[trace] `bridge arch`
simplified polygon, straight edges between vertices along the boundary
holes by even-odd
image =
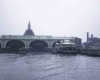
[[[55,43],[58,42],[56,43],[60,43],[61,40],[56,40],[58,41],[53,42],[52,47],[53,49],[55,47]]]
[[[24,42],[23,42],[19,40],[11,40],[6,43],[6,48],[10,48],[11,50],[18,51],[20,47],[21,48],[24,47],[25,49],[25,46]]]
[[[48,48],[48,43],[42,40],[36,40],[32,41],[29,45],[29,48],[32,48],[32,50],[44,50],[47,46]]]

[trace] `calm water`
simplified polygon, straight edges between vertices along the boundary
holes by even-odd
[[[83,55],[67,55],[55,54],[39,52],[35,52],[33,53],[29,53],[25,55],[15,54],[0,54],[0,80],[100,80],[100,57],[87,56]]]

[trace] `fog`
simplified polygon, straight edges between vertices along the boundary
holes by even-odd
[[[44,35],[61,36],[76,37],[76,36],[82,38],[82,41],[86,41],[86,32],[90,32],[92,34],[97,37],[100,37],[99,33],[100,27],[99,28],[100,24],[100,8],[100,1],[98,0],[0,0],[0,35],[23,35],[26,29],[27,29],[28,23],[30,20],[32,30],[33,30],[36,35]]]

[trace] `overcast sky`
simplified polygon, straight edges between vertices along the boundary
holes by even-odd
[[[23,35],[25,31],[27,28],[29,20],[30,20],[32,30],[34,31],[35,35],[44,35],[61,36],[65,36],[63,35],[70,37],[78,37],[82,38],[83,41],[86,41],[86,33],[87,31],[94,34],[94,36],[99,37],[100,37],[100,0],[0,0],[0,35]]]

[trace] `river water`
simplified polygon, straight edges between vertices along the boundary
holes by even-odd
[[[11,54],[6,53],[4,54],[0,54],[0,80],[100,80],[100,57],[96,57],[83,55],[78,55],[80,54],[74,55],[57,54],[53,54],[44,52],[30,52],[32,53],[24,54],[25,55],[15,53]]]

